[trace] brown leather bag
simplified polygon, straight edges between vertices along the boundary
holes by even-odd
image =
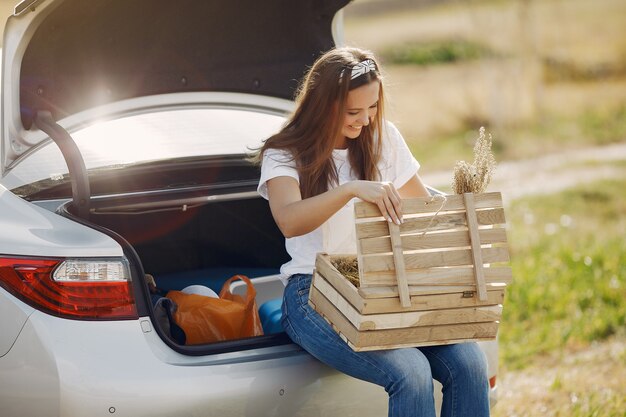
[[[218,298],[194,294],[186,294],[179,291],[169,291],[166,296],[171,299],[177,304],[178,308],[174,315],[175,322],[184,330],[186,337],[186,344],[190,345],[197,344],[203,344],[215,342],[264,335],[255,299],[256,291],[252,283],[248,277],[241,275],[236,275],[225,281]],[[239,278],[247,283],[247,291],[245,297],[230,293],[230,284]]]

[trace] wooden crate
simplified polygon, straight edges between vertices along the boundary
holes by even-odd
[[[505,287],[511,280],[511,268],[500,263],[509,261],[501,193],[468,194],[447,196],[445,200],[432,198],[417,198],[403,200],[404,223],[398,226],[383,219],[376,205],[363,202],[355,203],[357,255],[360,284],[357,288],[333,266],[333,256],[318,253],[309,302],[333,327],[355,351],[386,349],[402,347],[436,345],[481,340],[494,340],[501,315]]]

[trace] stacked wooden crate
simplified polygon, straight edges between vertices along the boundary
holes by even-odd
[[[505,287],[511,280],[511,268],[505,264],[509,258],[501,193],[468,193],[437,198],[417,198],[403,200],[404,222],[399,226],[385,221],[376,205],[363,202],[355,203],[357,251],[359,286],[354,285],[333,266],[336,256],[318,253],[309,302],[356,351],[455,343],[473,340],[491,340],[495,338],[502,311]]]

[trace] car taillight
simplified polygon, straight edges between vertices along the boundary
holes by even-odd
[[[491,388],[493,389],[496,385],[496,377],[495,375],[493,376],[489,379],[489,383],[490,387]]]
[[[133,319],[138,317],[132,289],[128,263],[124,258],[108,259],[64,259],[10,258],[0,257],[0,285],[18,298],[37,309],[56,316],[75,319],[101,320],[122,319]]]

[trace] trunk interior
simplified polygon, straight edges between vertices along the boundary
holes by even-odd
[[[284,287],[278,276],[280,266],[289,259],[284,247],[284,238],[273,220],[268,203],[255,192],[245,192],[237,194],[222,194],[209,201],[199,202],[192,199],[189,204],[180,203],[185,199],[177,199],[175,203],[163,203],[155,205],[153,199],[149,207],[130,209],[126,207],[111,205],[103,206],[104,200],[93,205],[95,209],[90,216],[90,223],[112,230],[121,236],[134,248],[140,259],[145,273],[153,276],[160,296],[171,290],[181,290],[190,285],[200,285],[208,287],[219,294],[224,282],[233,275],[242,274],[252,279],[257,293],[256,301],[265,335],[283,333],[280,324],[280,303]],[[231,284],[232,293],[243,295],[247,289],[241,280]],[[159,296],[152,294],[152,306]]]

